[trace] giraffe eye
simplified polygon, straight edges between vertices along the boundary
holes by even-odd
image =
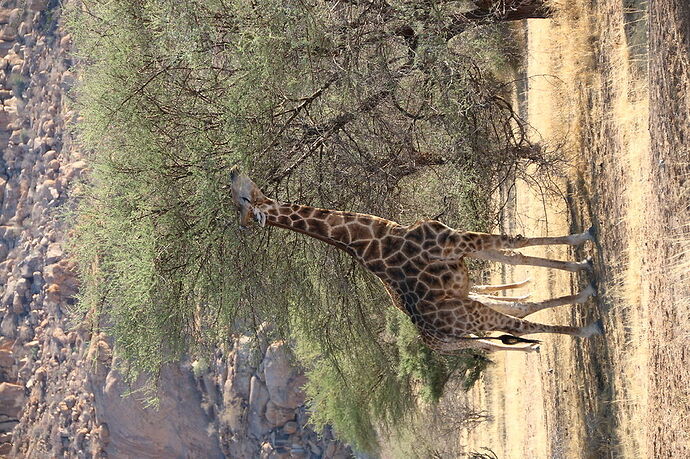
[[[250,203],[251,201],[247,198],[243,196],[242,198],[241,196],[241,200],[246,203]]]

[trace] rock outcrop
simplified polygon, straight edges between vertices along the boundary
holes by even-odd
[[[308,417],[300,388],[305,376],[292,366],[286,343],[256,343],[248,337],[237,337],[207,365],[199,362],[166,368],[161,376],[158,408],[144,406],[136,396],[124,397],[140,386],[127,384],[118,368],[118,351],[110,338],[69,322],[69,311],[79,286],[74,262],[66,257],[63,245],[68,228],[62,218],[71,191],[88,168],[70,133],[79,115],[69,108],[69,90],[75,83],[70,54],[71,40],[59,26],[58,0],[11,0],[0,3],[0,261],[0,457],[45,458],[49,457],[92,458],[256,458],[330,458],[349,457],[350,452],[326,431],[319,436],[306,426]]]
[[[304,375],[292,364],[289,348],[285,342],[279,341],[261,346],[247,336],[236,339],[230,352],[216,362],[216,370],[209,373],[217,380],[206,383],[204,392],[215,407],[223,407],[222,415],[218,420],[219,430],[226,457],[297,458],[351,458],[351,451],[336,440],[329,429],[319,435],[307,427],[308,417],[301,388],[305,380]],[[222,388],[222,393],[214,393],[208,387]],[[220,386],[223,377],[226,381]]]

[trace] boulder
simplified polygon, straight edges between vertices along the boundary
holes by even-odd
[[[68,33],[67,35],[63,36],[60,41],[60,48],[63,50],[65,50],[71,46],[71,37]]]
[[[249,433],[255,438],[260,438],[267,433],[271,429],[271,425],[267,422],[265,417],[266,407],[269,397],[268,391],[262,381],[255,376],[252,376],[250,386],[250,394],[247,412]]]
[[[0,8],[0,23],[1,25],[8,24],[10,21],[10,17],[12,10],[5,8]]]
[[[73,87],[74,87],[76,81],[76,77],[75,76],[71,71],[67,70],[62,74],[61,79],[61,83],[60,83],[63,90],[68,91]]]
[[[23,279],[33,279],[34,273],[40,270],[41,261],[39,255],[36,253],[32,253],[27,256],[18,264],[19,273]]]
[[[12,351],[4,349],[0,349],[0,368],[5,369],[11,369],[14,365],[16,361],[12,352]]]
[[[67,298],[72,297],[76,294],[78,287],[78,282],[76,274],[76,266],[75,262],[63,258],[59,262],[48,265],[44,270],[43,276],[50,289],[51,288],[59,293],[62,298]],[[52,287],[54,285],[57,287]]]
[[[31,11],[41,11],[45,10],[50,2],[48,1],[50,0],[27,0],[26,5],[27,9]]]
[[[8,23],[18,23],[20,20],[23,14],[24,13],[22,9],[18,8],[15,8],[10,11]]]
[[[25,308],[25,297],[16,293],[15,293],[12,304],[12,309],[11,309],[13,313],[20,315],[24,312]]]
[[[17,280],[10,275],[7,280],[4,287],[4,294],[2,298],[2,306],[7,306],[11,305],[16,287]]]
[[[0,415],[4,415],[10,418],[17,418],[21,409],[23,406],[25,398],[25,389],[23,385],[8,383],[9,382],[0,383]]]
[[[10,71],[11,76],[15,78],[20,77],[22,72],[22,68],[21,64],[16,64],[11,67],[11,73]]]
[[[19,327],[18,338],[19,342],[27,342],[31,341],[34,337],[34,332],[32,327],[26,324],[24,324]]]
[[[266,384],[272,402],[281,407],[289,409],[294,409],[303,404],[305,399],[305,395],[300,386],[305,382],[304,377],[298,370],[294,368],[291,361],[287,344],[282,341],[278,341],[271,344],[266,351],[263,363]]]
[[[57,262],[63,257],[64,253],[61,247],[61,244],[56,242],[57,243],[50,243],[47,248],[45,260],[46,265],[52,264]]]
[[[41,202],[45,205],[52,200],[60,196],[57,190],[55,180],[50,180],[46,180],[36,188],[35,198],[37,202]]]
[[[104,445],[108,444],[110,440],[110,432],[107,423],[102,423],[95,431],[95,433]]]
[[[65,177],[67,181],[71,181],[77,178],[81,177],[83,172],[86,167],[86,163],[82,159],[71,164],[66,168],[66,172]]]
[[[33,273],[33,276],[31,284],[31,292],[34,294],[39,294],[42,290],[42,288],[44,284],[44,280],[41,272],[37,271]]]
[[[16,316],[10,312],[5,315],[3,319],[0,323],[0,334],[8,338],[14,339],[17,333],[17,329]]]
[[[8,24],[0,29],[0,40],[7,42],[14,42],[17,38],[17,27],[10,24]]]
[[[16,110],[14,111],[5,106],[0,106],[0,126],[7,126],[16,120],[17,116]]]
[[[289,421],[284,424],[282,429],[285,434],[290,435],[296,433],[298,429],[298,425],[297,422],[293,421]]]
[[[64,331],[61,327],[57,327],[53,329],[52,334],[53,339],[61,346],[65,346],[68,342],[68,338]]]
[[[213,459],[223,457],[217,437],[210,434],[210,421],[201,408],[201,398],[191,372],[177,367],[169,366],[161,370],[159,387],[160,405],[156,408],[146,408],[137,397],[123,397],[122,394],[139,390],[143,387],[144,379],[130,384],[125,381],[122,374],[114,369],[109,372],[104,390],[98,389],[95,394],[94,405],[98,414],[98,427],[91,431],[93,435],[99,437],[102,446],[109,457],[126,458],[206,458]]]
[[[18,279],[15,284],[15,295],[22,296],[22,298],[30,287],[30,282],[28,278],[23,277],[19,279]]]
[[[236,340],[232,359],[232,363],[228,378],[224,385],[224,400],[230,400],[238,397],[247,400],[250,394],[250,383],[253,371],[251,363],[252,349],[252,342],[251,337],[243,336]]]
[[[29,34],[32,28],[32,26],[30,22],[24,21],[19,24],[18,29],[18,35],[22,37],[26,38],[27,34]],[[17,46],[20,43],[16,43]]]
[[[47,150],[43,155],[43,161],[47,163],[55,159],[56,159],[57,155],[56,151],[54,150]]]
[[[13,143],[18,145],[18,144],[22,143],[22,131],[20,130],[15,130],[11,133],[9,141]]]
[[[295,419],[295,412],[291,409],[287,409],[276,404],[271,400],[267,401],[265,416],[272,429],[273,428],[283,426],[287,422]]]
[[[46,135],[53,136],[55,133],[55,123],[53,119],[47,119],[44,123],[43,121],[42,129],[43,133],[48,134]]]
[[[48,170],[58,171],[60,168],[60,161],[56,159],[52,159],[46,166]]]

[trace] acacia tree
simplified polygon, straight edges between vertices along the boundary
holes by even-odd
[[[471,0],[475,8],[463,14],[467,20],[491,21],[509,21],[539,18],[546,18],[551,17],[552,11],[550,7],[545,4],[543,0]]]
[[[80,206],[75,246],[84,278],[81,307],[94,318],[94,326],[108,323],[124,356],[132,360],[133,368],[156,374],[162,364],[190,352],[221,348],[233,331],[271,321],[276,333],[295,340],[304,364],[313,376],[310,396],[329,405],[319,412],[352,438],[372,434],[371,419],[394,423],[415,407],[420,385],[435,399],[451,373],[477,367],[476,360],[454,361],[432,354],[420,344],[413,326],[390,307],[381,286],[343,255],[292,233],[266,231],[252,237],[239,232],[226,184],[229,167],[239,163],[271,197],[320,206],[368,212],[406,223],[440,214],[449,225],[470,230],[487,229],[496,213],[491,199],[499,184],[520,173],[524,164],[543,164],[550,159],[528,139],[528,127],[509,103],[511,86],[497,78],[499,66],[506,67],[500,30],[487,15],[475,20],[451,1],[303,0],[88,0],[73,10],[72,29],[81,55],[83,83],[77,88],[83,117],[81,141],[91,150],[93,176]]]

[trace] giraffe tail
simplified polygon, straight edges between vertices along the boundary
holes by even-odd
[[[538,340],[524,338],[512,335],[505,334],[497,337],[494,339],[499,339],[502,343],[508,345],[512,345],[520,343],[524,343],[539,344],[542,342]]]

